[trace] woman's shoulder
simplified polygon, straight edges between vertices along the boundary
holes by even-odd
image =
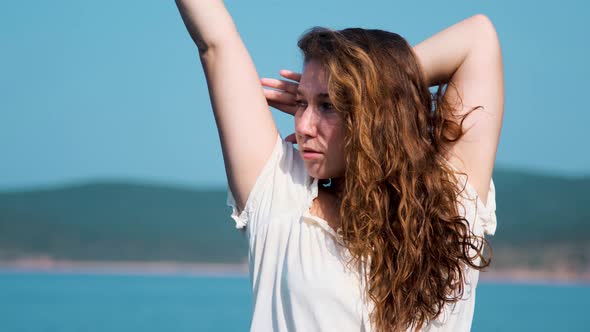
[[[265,183],[259,189],[263,194],[259,195],[262,203],[272,205],[274,212],[292,210],[306,202],[307,197],[312,193],[312,184],[314,179],[310,177],[307,171],[303,160],[294,144],[283,139],[279,135],[275,148],[266,166],[266,179],[261,179]]]
[[[285,139],[280,138],[280,155],[278,158],[280,175],[282,175],[290,180],[285,183],[287,185],[309,187],[314,179],[310,177],[307,171],[303,160],[298,150],[293,143],[283,140]]]
[[[241,228],[255,219],[267,219],[282,213],[290,211],[303,204],[310,190],[311,184],[302,160],[292,143],[285,141],[278,135],[272,152],[256,180],[245,207],[242,211],[238,210],[233,194],[228,186],[227,204],[233,208],[232,218],[237,221],[237,227]]]

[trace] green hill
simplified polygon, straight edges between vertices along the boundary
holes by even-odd
[[[65,186],[61,188],[0,193],[0,260],[9,260],[21,257],[45,255],[58,259],[85,260],[126,260],[237,263],[247,261],[247,245],[245,237],[230,218],[230,208],[225,205],[226,189],[201,191],[167,186],[117,182],[98,182]],[[588,269],[590,258],[590,178],[565,178],[498,169],[494,175],[496,188],[498,226],[495,237],[489,237],[494,255],[493,266],[502,267],[520,266],[547,267],[566,265],[571,268]]]
[[[90,260],[171,260],[187,262],[218,262],[229,263],[242,262],[247,256],[247,243],[241,232],[235,229],[235,225],[229,216],[231,209],[225,206],[226,191],[204,191],[181,189],[170,187],[123,183],[112,183],[102,182],[69,186],[57,189],[4,193],[0,194],[0,258],[6,259],[43,254],[59,259]]]

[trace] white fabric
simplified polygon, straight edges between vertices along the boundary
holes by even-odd
[[[350,257],[347,250],[340,246],[340,237],[324,220],[309,213],[309,207],[318,193],[318,180],[308,176],[302,159],[293,145],[277,136],[277,141],[270,157],[256,181],[243,211],[238,211],[232,192],[228,190],[227,204],[233,208],[231,216],[236,221],[236,229],[245,227],[249,245],[249,269],[253,292],[253,314],[250,331],[372,331],[368,316],[372,306],[364,294],[360,269],[347,269],[344,262]],[[480,271],[468,269],[464,298],[452,308],[445,309],[438,320],[432,322],[422,331],[469,331],[474,311],[475,291]],[[494,187],[492,181],[485,208],[478,199],[463,199],[467,218],[477,234],[484,232],[494,234],[496,225]],[[465,191],[469,197],[476,197],[473,188],[468,185]]]

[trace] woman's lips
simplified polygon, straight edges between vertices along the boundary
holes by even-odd
[[[319,158],[322,154],[322,153],[314,151],[309,151],[311,150],[306,151],[304,150],[302,154],[304,159],[310,160]]]

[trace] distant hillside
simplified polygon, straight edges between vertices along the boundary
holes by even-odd
[[[237,263],[247,261],[247,246],[245,238],[230,218],[230,208],[225,205],[226,189],[204,191],[128,183],[101,182],[67,186],[58,189],[0,193],[0,260],[8,260],[20,257],[45,255],[58,259],[87,260],[128,260]],[[571,268],[588,269],[590,265],[590,178],[572,179],[530,174],[523,172],[500,170],[493,174],[497,192],[498,229],[495,236],[490,238],[494,255],[494,267],[522,266],[543,267],[567,266]]]
[[[92,183],[49,190],[4,193],[0,194],[0,257],[5,259],[28,255],[47,254],[55,258],[82,260],[174,260],[190,262],[212,262],[235,263],[247,260],[247,242],[229,216],[231,209],[225,205],[226,191],[202,191],[124,183]]]
[[[568,270],[574,272],[590,272],[590,177],[582,178],[566,178],[531,174],[524,172],[499,170],[494,173],[494,180],[496,187],[497,215],[498,224],[495,236],[489,237],[494,257],[492,268],[500,268],[522,266],[536,268]]]

